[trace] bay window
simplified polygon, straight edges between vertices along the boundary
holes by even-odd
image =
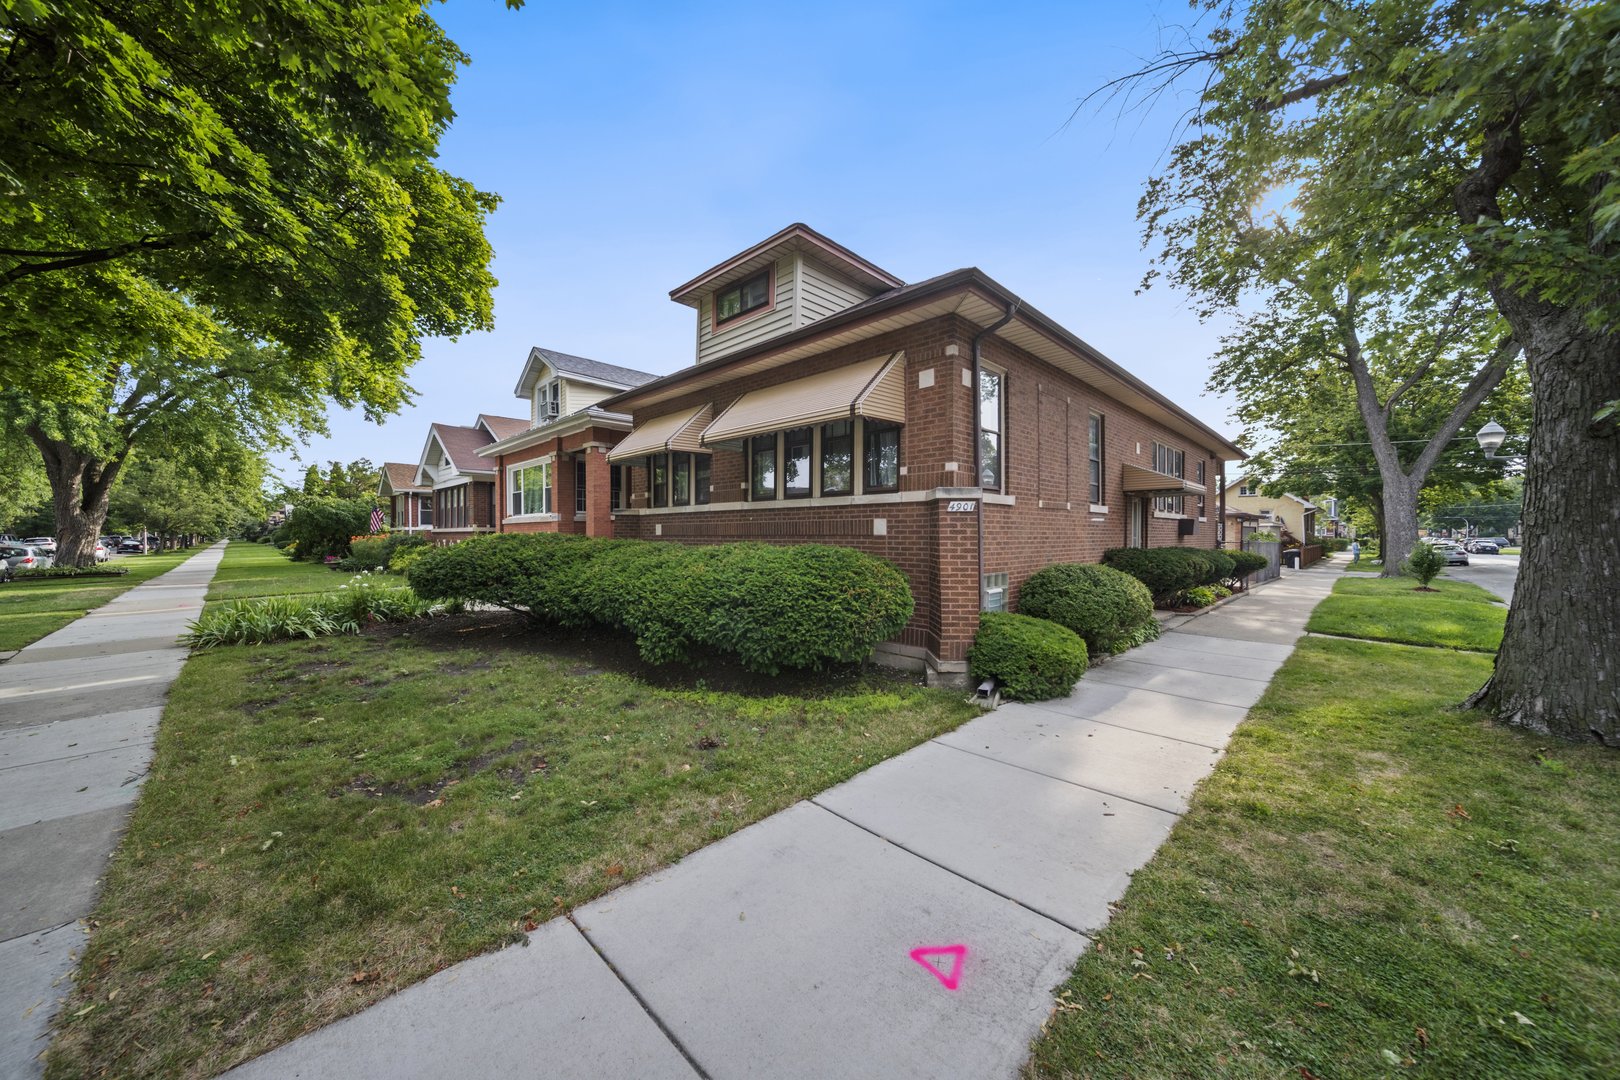
[[[798,498],[809,497],[812,493],[812,476],[811,472],[813,427],[799,427],[784,432],[783,491],[785,498]]]
[[[751,437],[748,441],[749,453],[749,491],[751,500],[756,501],[772,500],[776,499],[777,455],[777,435],[773,433]]]
[[[894,425],[883,425],[869,420],[864,423],[863,472],[863,492],[868,493],[894,491],[899,489],[899,427]]]
[[[691,494],[692,455],[688,453],[677,453],[673,454],[671,504],[675,506],[685,506],[691,503]]]
[[[825,496],[853,495],[854,470],[853,445],[853,422],[845,420],[824,424],[821,429],[821,494]]]
[[[656,508],[667,507],[669,497],[668,476],[670,455],[666,453],[649,455],[648,461],[649,465],[648,469],[650,493],[650,504]]]

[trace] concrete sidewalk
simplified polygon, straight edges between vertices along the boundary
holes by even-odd
[[[17,653],[0,667],[0,972],[0,1078],[40,1076],[48,1026],[84,935],[75,922],[90,913],[107,860],[116,846],[150,759],[152,741],[167,693],[187,655],[176,639],[202,609],[204,595],[224,553],[223,544],[209,548]]]
[[[1179,621],[1156,642],[1095,666],[1067,700],[1007,705],[536,930],[526,945],[475,958],[232,1071],[233,1080],[294,1077],[401,1078],[453,1075],[579,1077],[1012,1077],[1053,1004],[1053,994],[1138,868],[1152,856],[1236,727],[1303,632],[1305,619],[1340,574],[1324,566],[1294,573],[1208,615]]]

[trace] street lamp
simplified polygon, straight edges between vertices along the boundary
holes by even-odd
[[[1486,424],[1480,428],[1475,437],[1487,458],[1495,458],[1507,436],[1507,431],[1493,420],[1488,420]]]

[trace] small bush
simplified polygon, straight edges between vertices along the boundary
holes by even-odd
[[[418,535],[409,533],[391,533],[387,534],[351,538],[350,555],[339,564],[342,569],[355,572],[391,569],[393,556],[397,551],[426,547],[426,541]]]
[[[1425,543],[1418,543],[1403,566],[1404,572],[1418,579],[1420,586],[1428,587],[1430,583],[1446,567],[1446,558],[1439,550]]]
[[[1227,580],[1233,586],[1241,585],[1245,578],[1269,566],[1269,560],[1266,556],[1253,552],[1237,550],[1232,550],[1225,553],[1234,564],[1234,568]]]
[[[659,541],[604,540],[557,534],[500,534],[430,550],[409,568],[410,585],[422,596],[498,606],[523,613],[536,622],[567,627],[604,626],[632,632],[643,658],[652,663],[680,661],[711,653],[729,653],[750,670],[772,675],[784,667],[809,668],[864,659],[874,646],[897,635],[912,615],[913,602],[907,579],[890,563],[851,549],[820,545],[777,546],[741,543],[694,547]]]
[[[1085,641],[1068,628],[1044,619],[1002,612],[981,613],[978,632],[968,654],[971,675],[975,681],[993,678],[1000,682],[1002,693],[1015,700],[1041,700],[1068,695],[1088,667]]]
[[[1075,632],[1085,641],[1090,655],[1123,652],[1134,633],[1146,623],[1154,622],[1153,598],[1146,586],[1128,574],[1107,566],[1083,564],[1054,564],[1034,573],[1022,584],[1019,595],[1019,610],[1022,614],[1055,622]]]
[[[1213,586],[1196,586],[1183,592],[1180,598],[1180,606],[1203,608],[1211,605],[1220,599]]]
[[[297,545],[294,558],[320,560],[331,556],[344,557],[349,554],[352,536],[363,534],[369,528],[372,499],[346,499],[322,496],[304,499],[296,505],[287,523],[288,534]]]
[[[422,599],[406,587],[395,585],[381,586],[368,574],[360,574],[332,592],[308,595],[276,596],[230,602],[207,612],[189,627],[185,641],[195,650],[234,644],[260,644],[284,639],[358,633],[365,625],[401,621],[461,610],[460,604],[442,604]]]
[[[396,549],[387,562],[387,571],[392,574],[403,575],[429,550],[425,542],[417,544],[401,546]]]

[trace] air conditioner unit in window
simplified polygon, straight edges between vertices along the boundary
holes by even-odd
[[[549,419],[555,419],[559,417],[560,413],[560,402],[548,401],[542,405],[541,412],[542,418]]]

